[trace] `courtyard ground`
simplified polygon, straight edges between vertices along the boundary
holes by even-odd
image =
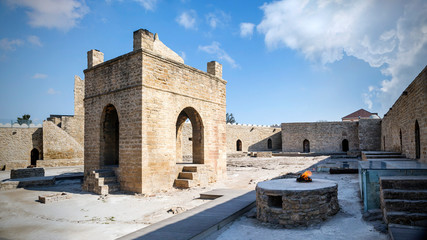
[[[147,195],[129,194],[111,194],[105,197],[81,191],[80,181],[69,180],[58,183],[54,186],[12,190],[0,192],[0,238],[5,239],[80,239],[84,238],[99,239],[114,239],[184,211],[200,205],[210,200],[198,200],[199,194],[217,188],[248,189],[255,189],[257,182],[300,171],[308,168],[313,170],[313,165],[327,158],[325,155],[317,157],[290,157],[252,158],[248,157],[228,159],[228,179],[212,184],[207,187],[198,187],[187,190],[172,189],[166,192],[159,192]],[[304,237],[320,239],[387,239],[387,235],[377,232],[371,223],[363,221],[362,216],[360,199],[358,193],[358,182],[357,175],[342,174],[338,175],[332,175],[325,173],[315,173],[313,178],[324,178],[337,181],[339,185],[339,201],[341,208],[340,212],[329,220],[321,224],[304,229],[288,230],[276,226],[258,222],[253,216],[253,211],[241,217],[215,234],[208,238],[212,239],[300,239]],[[73,198],[48,204],[42,204],[37,201],[39,195],[44,195],[61,192],[71,193]],[[68,172],[81,172],[83,167],[65,167],[63,168],[46,168],[46,175],[56,175]],[[8,172],[0,172],[0,179],[8,178]]]

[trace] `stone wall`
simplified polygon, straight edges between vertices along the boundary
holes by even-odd
[[[31,164],[31,152],[35,147],[39,152],[39,157],[42,158],[43,154],[43,133],[42,128],[22,128],[4,127],[0,127],[0,169],[20,168],[25,167]]]
[[[310,123],[306,123],[282,123],[282,152],[303,152],[303,142],[306,138],[309,142],[310,152],[323,152],[327,153],[334,152],[342,152],[342,141],[347,138],[349,145],[349,151],[359,151],[358,122],[314,122]]]
[[[152,34],[145,30],[139,30],[134,33],[134,51],[103,63],[99,61],[93,61],[92,57],[100,55],[97,51],[88,51],[88,67],[85,71],[85,174],[92,170],[106,167],[102,159],[101,134],[105,107],[110,104],[117,110],[119,133],[119,159],[118,178],[122,190],[137,192],[147,192],[168,189],[172,187],[177,175],[176,168],[178,123],[181,117],[189,114],[190,119],[196,120],[201,127],[199,141],[203,163],[209,169],[212,174],[208,179],[214,179],[225,176],[226,171],[225,126],[225,87],[226,83],[216,71],[206,73],[183,64],[169,55],[165,57],[151,49],[154,41]],[[183,109],[188,111],[183,114]]]
[[[359,147],[360,151],[377,151],[381,149],[381,119],[360,119],[358,122]]]
[[[281,129],[278,127],[256,126],[252,125],[237,125],[227,124],[227,153],[231,154],[239,152],[260,151],[281,151],[282,147]],[[242,150],[237,152],[237,142],[239,139],[242,143]],[[268,146],[268,140],[270,139],[272,144],[271,149]]]
[[[409,158],[416,158],[415,139],[415,125],[417,120],[420,132],[420,143],[421,147],[420,156],[420,161],[427,162],[427,66],[421,72],[408,87],[404,90],[402,94],[386,114],[383,119],[382,126],[381,147],[383,150],[401,152]]]
[[[44,160],[63,159],[68,159],[83,158],[83,147],[72,137],[67,133],[50,121],[43,121],[43,152]]]
[[[254,151],[281,151],[282,145],[281,133],[281,129],[277,127],[259,126],[256,125],[226,124],[227,154],[231,154],[247,152]],[[191,159],[192,151],[192,128],[190,123],[185,123],[183,128],[182,139],[183,143],[182,148],[182,155],[188,159],[186,160]],[[239,151],[237,151],[237,141],[240,140],[242,144],[241,147],[243,148]],[[268,146],[268,139],[270,139],[272,144],[271,149]]]

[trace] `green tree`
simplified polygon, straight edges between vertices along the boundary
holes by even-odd
[[[226,123],[232,123],[230,124],[236,123],[235,119],[232,113],[226,113]]]
[[[32,123],[32,119],[31,121],[30,118],[31,116],[29,114],[25,114],[21,117],[18,117],[17,119],[17,123],[21,125],[25,123],[25,124],[29,124],[28,125]]]

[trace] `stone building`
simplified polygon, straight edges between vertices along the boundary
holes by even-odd
[[[84,112],[83,108],[84,86],[84,81],[75,75],[74,84],[74,115],[51,115],[48,121],[44,121],[42,126],[30,124],[29,126],[16,124],[0,124],[0,169],[24,168],[30,165],[35,165],[38,167],[49,167],[62,166],[83,165],[83,160]]]
[[[380,150],[381,119],[361,119],[358,121],[326,122],[288,123],[282,123],[281,127],[282,131],[282,152],[314,152],[319,153],[352,152],[375,150]]]
[[[385,115],[382,122],[381,143],[381,149],[387,151],[392,151],[401,152],[409,158],[418,159],[423,162],[427,162],[427,67],[425,67],[408,87],[404,90],[399,98]]]
[[[141,29],[133,33],[133,51],[105,62],[100,51],[94,50],[88,51],[88,67],[85,71],[85,98],[84,102],[85,116],[84,159],[85,179],[83,188],[90,191],[94,190],[93,182],[90,176],[95,170],[111,168],[115,170],[121,190],[141,193],[171,188],[179,173],[183,168],[183,164],[178,164],[182,158],[181,136],[184,123],[188,118],[192,126],[192,141],[193,163],[204,175],[202,184],[224,177],[226,173],[226,125],[224,120],[226,105],[226,81],[222,79],[222,65],[214,61],[207,63],[207,73],[186,65],[181,57],[164,45],[156,35],[146,30]]]

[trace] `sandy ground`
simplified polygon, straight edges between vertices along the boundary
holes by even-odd
[[[114,239],[174,215],[170,210],[179,211],[184,211],[200,205],[210,200],[198,200],[199,194],[217,188],[254,189],[257,182],[309,168],[327,157],[289,157],[255,158],[246,157],[228,160],[228,178],[207,187],[198,187],[188,190],[172,189],[166,192],[159,192],[148,195],[112,194],[105,197],[81,191],[80,181],[65,181],[54,186],[26,189],[9,190],[0,192],[0,238],[5,239]],[[359,201],[357,175],[340,175],[316,174],[316,177],[332,179],[339,182],[339,199],[342,210],[334,217],[320,226],[314,226],[307,229],[287,230],[260,223],[254,218],[243,216],[214,235],[209,239],[296,239],[304,236],[312,239],[314,233],[322,239],[338,239],[342,237],[348,239],[386,239],[386,235],[380,233],[374,230],[372,226],[361,219],[361,205]],[[44,195],[62,192],[72,193],[71,199],[48,204],[42,204],[37,201],[39,195]],[[67,167],[63,168],[46,168],[46,175],[56,175],[68,172],[77,172],[82,171],[82,167]],[[8,177],[9,172],[0,172],[0,180]]]

